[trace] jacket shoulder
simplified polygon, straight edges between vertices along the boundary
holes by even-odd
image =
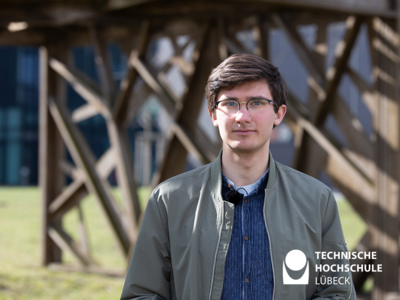
[[[196,186],[201,186],[204,182],[204,181],[208,179],[211,167],[211,163],[205,165],[186,172],[180,174],[170,178],[160,183],[153,191],[153,193],[159,193],[163,194],[167,193],[167,194],[175,190],[185,189],[187,190],[192,188]]]
[[[313,214],[317,211],[319,211],[320,221],[321,223],[327,216],[334,216],[337,214],[336,201],[330,188],[326,185],[313,177],[279,163],[277,163],[277,175],[280,181],[280,186],[285,189],[288,195],[290,195],[294,202],[293,203],[297,208],[300,211],[306,216]]]
[[[281,163],[277,162],[276,163],[277,172],[284,177],[289,181],[291,185],[298,187],[300,186],[304,188],[309,189],[315,192],[319,192],[324,194],[328,194],[332,193],[331,189],[326,185],[317,179],[311,176],[289,167]]]

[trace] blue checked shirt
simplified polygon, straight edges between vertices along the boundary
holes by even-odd
[[[243,189],[237,190],[244,195],[244,199],[234,208],[234,221],[231,239],[226,260],[225,267],[224,285],[221,300],[244,300],[261,299],[272,300],[274,285],[273,274],[268,235],[265,226],[263,215],[263,210],[265,190],[268,179],[268,170],[257,182],[251,185],[243,187],[247,191],[248,195]],[[222,174],[222,195],[224,199],[230,184],[235,188],[234,184]]]

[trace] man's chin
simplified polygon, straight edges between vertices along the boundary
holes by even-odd
[[[258,147],[254,145],[238,145],[232,144],[227,146],[234,152],[237,153],[248,154],[257,152],[263,147],[258,146]]]

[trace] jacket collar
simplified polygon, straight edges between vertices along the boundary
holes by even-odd
[[[222,153],[222,148],[217,158],[211,165],[211,175],[210,177],[211,181],[211,185],[213,193],[219,198],[222,199],[221,195],[222,185],[222,175],[221,171]],[[271,151],[269,154],[269,174],[268,181],[266,189],[267,189],[271,188],[274,184],[276,179],[276,164],[272,156]]]

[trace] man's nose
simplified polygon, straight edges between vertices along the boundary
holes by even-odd
[[[236,121],[250,121],[251,119],[250,113],[249,112],[246,107],[246,103],[241,103],[239,111],[236,114]]]

